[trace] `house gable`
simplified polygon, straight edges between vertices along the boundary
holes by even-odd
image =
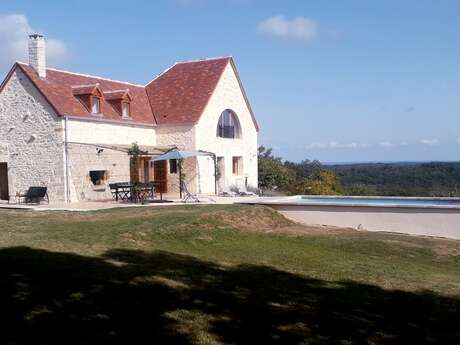
[[[47,186],[54,200],[64,200],[64,182],[62,177],[64,173],[63,146],[63,128],[62,123],[52,106],[25,73],[16,65],[11,69],[0,90],[0,138],[9,145],[6,157],[9,171],[14,172],[9,177],[9,194],[13,195],[18,192],[23,192],[31,186]]]
[[[233,63],[229,63],[223,72],[219,81],[202,114],[197,124],[197,128],[202,129],[206,128],[206,131],[212,131],[207,135],[214,138],[216,136],[217,124],[222,113],[226,110],[230,110],[235,113],[239,120],[244,139],[245,134],[254,132],[257,133],[259,129],[250,105],[236,69]]]

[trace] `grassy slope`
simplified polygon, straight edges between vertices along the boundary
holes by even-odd
[[[458,333],[445,324],[459,319],[460,301],[460,242],[397,235],[335,231],[327,235],[293,226],[290,222],[267,208],[238,206],[184,207],[121,209],[90,213],[28,213],[0,210],[0,273],[7,278],[0,285],[8,310],[19,319],[5,318],[4,322],[17,332],[0,334],[0,340],[30,341],[24,330],[38,343],[41,336],[50,344],[49,334],[41,332],[57,322],[66,333],[81,329],[74,343],[83,343],[89,339],[98,339],[97,343],[124,342],[135,330],[138,337],[151,327],[153,339],[177,343],[251,342],[254,336],[266,343],[298,343],[307,339],[312,343],[398,343],[403,339],[417,339],[417,343],[458,340]],[[283,233],[285,228],[306,232],[303,236]],[[94,329],[84,323],[87,319],[100,326]],[[58,332],[53,338],[59,344],[64,336]]]

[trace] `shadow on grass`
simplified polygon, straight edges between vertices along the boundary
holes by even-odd
[[[108,251],[103,258],[92,258],[66,253],[57,253],[23,247],[0,250],[0,344],[186,344],[211,341],[246,344],[367,344],[371,343],[386,344],[460,344],[460,300],[426,293],[419,294],[397,291],[387,291],[378,287],[349,282],[330,283],[311,279],[263,266],[239,266],[227,267],[185,256],[156,251],[151,253],[122,250]]]

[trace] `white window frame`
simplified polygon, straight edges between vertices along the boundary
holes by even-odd
[[[101,112],[101,102],[100,97],[95,96],[91,96],[91,114],[96,115],[100,114]],[[94,108],[96,107],[97,109]]]
[[[125,118],[129,118],[130,116],[131,107],[129,102],[122,102],[122,117]],[[126,108],[126,112],[125,110]]]

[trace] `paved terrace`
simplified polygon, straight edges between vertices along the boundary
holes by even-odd
[[[211,196],[199,196],[201,203],[191,202],[184,203],[178,197],[169,197],[166,195],[163,202],[157,201],[148,203],[144,205],[126,202],[117,202],[112,200],[102,201],[86,201],[70,203],[66,203],[62,202],[46,204],[46,202],[42,202],[41,204],[26,204],[9,203],[5,201],[0,201],[0,209],[20,209],[40,211],[95,211],[115,208],[136,207],[155,207],[174,206],[188,204],[200,205],[203,204],[227,204],[240,203],[255,200],[259,198],[255,196],[241,196],[233,197]]]

